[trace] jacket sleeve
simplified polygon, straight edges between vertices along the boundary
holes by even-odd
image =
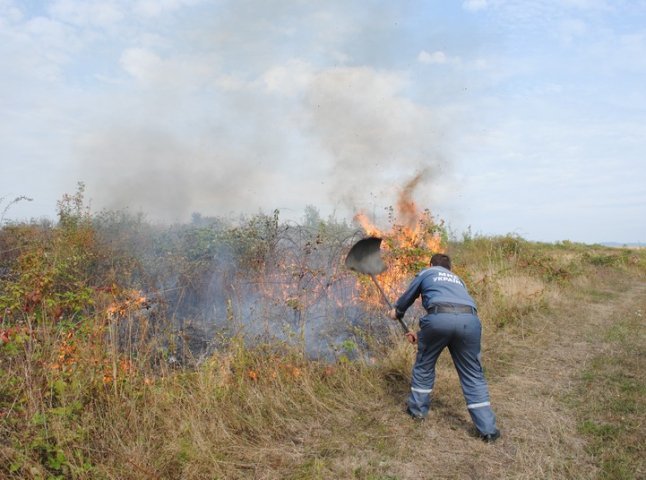
[[[402,294],[396,302],[395,305],[396,314],[398,319],[402,319],[406,311],[414,302],[421,293],[422,275],[417,275],[412,281],[405,292]]]

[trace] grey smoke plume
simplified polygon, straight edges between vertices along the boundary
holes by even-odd
[[[248,13],[254,2],[228,4],[215,24],[220,27],[215,35],[207,21],[192,26],[177,53],[172,54],[163,48],[164,39],[128,48],[121,57],[121,66],[135,84],[138,96],[116,101],[110,118],[90,126],[78,149],[82,178],[96,207],[131,207],[163,220],[186,220],[194,210],[207,215],[249,213],[277,208],[300,215],[307,204],[350,215],[365,207],[393,205],[400,187],[419,171],[437,173],[442,162],[442,128],[430,109],[411,100],[406,73],[395,70],[382,70],[352,62],[343,51],[360,52],[363,30],[353,24],[334,25],[333,17],[316,9],[305,15],[303,4],[293,12],[279,1],[274,24],[269,9],[262,23]],[[295,33],[278,27],[291,26],[296,14],[302,22]],[[375,32],[365,33],[366,46],[375,42]],[[434,177],[424,175],[420,187]],[[315,64],[306,58],[324,57]],[[303,35],[307,28],[319,33]],[[268,45],[278,46],[273,53]]]
[[[167,220],[186,220],[190,213],[197,210],[221,214],[247,211],[250,205],[263,206],[262,198],[267,192],[269,176],[258,158],[249,158],[228,148],[226,141],[223,146],[203,149],[181,142],[165,132],[146,129],[130,130],[112,129],[103,133],[86,146],[88,161],[84,165],[94,181],[92,185],[93,199],[98,205],[113,208],[129,207],[141,210],[155,218]]]
[[[431,112],[400,95],[399,90],[405,86],[405,81],[398,75],[381,73],[369,68],[341,68],[322,72],[314,78],[306,98],[306,104],[311,120],[311,133],[321,140],[321,145],[332,155],[333,167],[331,193],[345,199],[350,206],[362,208],[369,201],[368,194],[389,198],[392,203],[398,188],[412,176],[418,175],[415,185],[430,179],[428,172],[441,164],[439,128],[433,121]]]

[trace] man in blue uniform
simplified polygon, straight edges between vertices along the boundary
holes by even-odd
[[[417,274],[403,295],[398,299],[389,315],[394,320],[401,319],[420,294],[427,314],[420,319],[420,330],[418,334],[411,332],[406,334],[409,342],[418,344],[417,358],[412,372],[411,390],[408,400],[408,412],[414,419],[424,419],[428,414],[435,377],[435,364],[444,347],[448,347],[458,374],[469,413],[480,436],[484,441],[491,442],[499,438],[500,433],[496,426],[496,417],[490,405],[488,389],[481,364],[481,324],[477,314],[475,302],[469,294],[463,281],[451,271],[451,262],[449,256],[442,254],[436,254],[431,257],[430,267]]]

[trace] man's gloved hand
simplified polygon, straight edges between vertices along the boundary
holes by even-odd
[[[417,342],[417,336],[414,332],[410,331],[405,334],[405,335],[409,343],[414,344],[418,343]]]
[[[417,336],[414,332],[410,331],[409,331],[405,333],[408,342],[412,344],[416,344],[417,342]],[[395,321],[397,321],[397,313],[395,308],[392,308],[388,313],[388,317]]]

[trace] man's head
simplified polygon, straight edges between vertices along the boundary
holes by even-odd
[[[430,266],[440,266],[445,268],[451,271],[451,260],[449,256],[441,253],[437,253],[432,256],[430,262]]]

